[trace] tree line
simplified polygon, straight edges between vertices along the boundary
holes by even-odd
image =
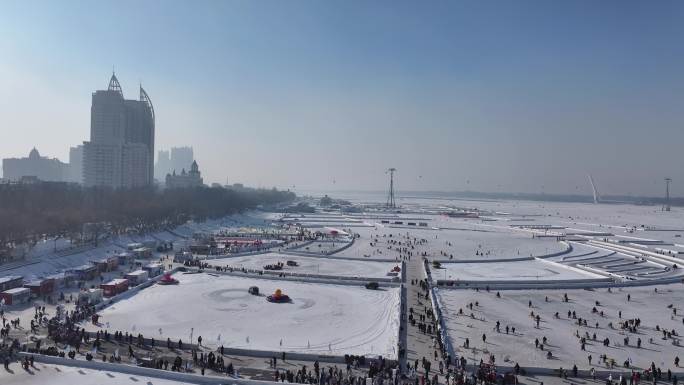
[[[114,234],[132,231],[141,232],[173,227],[192,219],[198,221],[226,216],[263,205],[268,206],[292,202],[296,197],[294,193],[275,189],[204,187],[159,190],[154,188],[116,189],[97,187],[84,187],[75,184],[42,182],[35,184],[0,184],[0,253],[23,243],[34,244],[40,239],[60,237],[69,237],[73,239],[82,239],[85,228],[97,228]]]

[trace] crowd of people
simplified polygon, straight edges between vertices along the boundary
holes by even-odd
[[[368,362],[368,369],[360,370],[360,366],[364,363],[366,357],[359,357],[345,356],[346,366],[344,370],[336,366],[330,366],[326,368],[321,368],[319,362],[315,361],[313,365],[313,369],[308,369],[306,365],[302,365],[299,369],[295,371],[287,369],[283,370],[277,369],[277,359],[274,357],[272,361],[272,365],[275,369],[273,378],[275,382],[283,382],[305,384],[332,385],[363,385],[367,384],[367,378],[371,379],[372,384],[377,385],[398,385],[400,378],[400,373],[396,363],[390,363],[384,359],[373,360]]]

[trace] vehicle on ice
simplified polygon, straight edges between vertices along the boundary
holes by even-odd
[[[158,284],[163,285],[174,285],[179,283],[179,281],[171,276],[171,273],[166,272],[168,273],[164,273],[163,277],[158,281]]]
[[[277,303],[286,303],[291,302],[291,300],[289,296],[283,293],[281,289],[276,289],[274,293],[275,294],[270,295],[266,298],[268,302]]]
[[[374,281],[372,282],[370,282],[365,285],[365,288],[371,290],[377,290],[379,287],[379,283]]]

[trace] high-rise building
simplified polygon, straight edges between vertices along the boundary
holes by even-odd
[[[174,147],[169,150],[162,150],[158,152],[157,162],[155,166],[155,176],[159,179],[163,181],[166,175],[174,172],[180,173],[184,170],[189,170],[194,160],[194,153],[192,147],[184,146],[186,147]]]
[[[81,184],[83,181],[83,145],[78,145],[74,147],[70,147],[69,158],[69,164],[68,181]]]
[[[117,77],[113,73],[107,90],[98,90],[92,94],[90,142],[84,142],[83,153],[83,181],[86,186],[107,186],[115,188],[127,188],[151,185],[153,181],[154,169],[154,158],[155,116],[151,100],[141,86],[139,100],[125,100]]]
[[[184,146],[186,147],[177,147],[171,148],[170,153],[171,166],[172,170],[179,172],[183,169],[189,170],[194,162],[194,152],[192,147]]]
[[[160,179],[162,178],[171,171],[170,153],[167,149],[158,151],[157,161],[155,164],[155,172],[154,170],[155,179]]]
[[[68,165],[55,158],[42,157],[34,147],[26,158],[7,158],[2,161],[4,179],[12,181],[20,181],[27,178],[34,178],[43,181],[47,181],[60,182],[68,180],[68,173],[69,169]]]

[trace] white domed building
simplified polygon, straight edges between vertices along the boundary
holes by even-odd
[[[37,149],[33,148],[27,157],[23,158],[13,158],[3,159],[3,177],[8,180],[13,181],[21,181],[27,179],[34,178],[41,181],[46,181],[59,182],[68,180],[69,169],[68,164],[62,162],[56,158],[50,158],[41,156]]]

